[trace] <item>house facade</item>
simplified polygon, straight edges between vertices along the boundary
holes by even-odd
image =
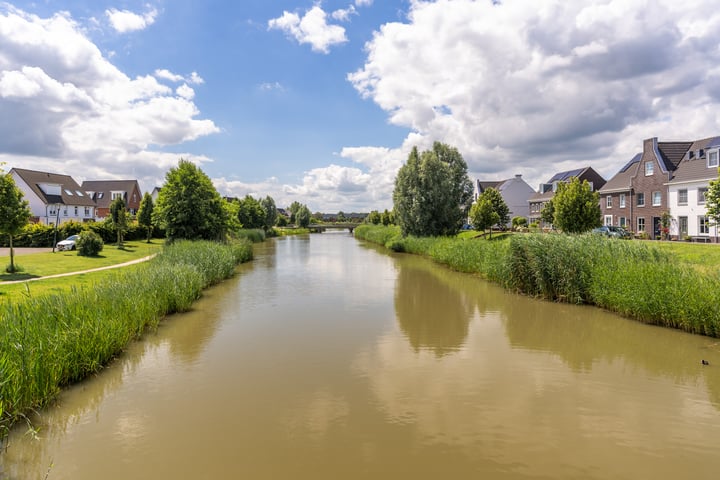
[[[518,174],[513,178],[501,181],[483,181],[477,180],[475,186],[475,201],[487,188],[494,188],[499,191],[503,200],[508,207],[510,220],[514,217],[520,217],[529,218],[530,211],[528,201],[531,196],[535,193],[531,186],[523,180],[522,175]],[[511,226],[509,222],[507,226]]]
[[[633,230],[632,224],[633,220],[633,214],[632,179],[636,174],[639,167],[642,155],[638,153],[627,163],[622,167],[618,173],[609,180],[599,191],[603,225],[611,225],[620,226],[629,230]]]
[[[670,234],[673,239],[703,239],[714,242],[718,242],[718,226],[712,225],[707,216],[705,196],[709,186],[709,182],[718,178],[718,167],[720,167],[720,136],[695,141],[686,152],[679,164],[671,180],[667,183],[669,203],[669,209],[672,216],[672,222],[670,228]]]
[[[550,226],[548,225],[542,225],[541,217],[541,213],[547,202],[553,198],[557,190],[558,183],[569,182],[575,177],[580,181],[588,181],[592,191],[596,191],[602,188],[607,181],[591,167],[584,167],[584,168],[557,173],[546,182],[541,184],[538,191],[533,194],[528,200],[529,210],[529,219],[530,223],[536,223],[542,226]]]
[[[82,189],[96,202],[96,219],[102,219],[110,215],[110,204],[118,197],[123,199],[125,203],[127,211],[132,215],[137,214],[142,199],[142,195],[137,180],[95,180],[83,182]]]
[[[69,176],[16,168],[12,168],[9,173],[29,204],[34,222],[57,225],[72,220],[80,222],[94,221],[96,212],[94,200],[84,192],[82,188]]]

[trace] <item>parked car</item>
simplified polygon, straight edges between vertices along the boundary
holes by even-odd
[[[632,234],[623,228],[618,226],[609,226],[605,225],[594,229],[593,228],[592,233],[597,234],[604,235],[611,238],[630,239],[632,238]]]
[[[72,235],[66,239],[61,241],[57,243],[57,247],[58,251],[71,250],[76,250],[76,243],[79,238],[79,235]]]

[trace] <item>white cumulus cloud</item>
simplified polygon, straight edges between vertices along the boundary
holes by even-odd
[[[124,33],[133,31],[142,30],[153,24],[158,13],[156,9],[151,9],[143,14],[139,14],[126,10],[118,10],[113,8],[106,10],[105,13],[112,27],[119,33]]]
[[[268,29],[274,29],[281,30],[301,44],[309,44],[314,52],[329,53],[330,47],[343,43],[347,41],[344,28],[340,26],[327,23],[327,14],[319,5],[315,5],[302,16],[295,13],[284,11],[282,16],[268,21]]]

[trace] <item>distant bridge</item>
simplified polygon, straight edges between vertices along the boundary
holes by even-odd
[[[347,229],[352,234],[354,230],[360,224],[356,223],[344,222],[337,222],[335,223],[313,224],[308,225],[308,229],[312,232],[317,233],[321,233],[329,229]]]

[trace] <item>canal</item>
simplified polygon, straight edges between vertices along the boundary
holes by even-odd
[[[503,479],[714,479],[720,477],[720,348],[718,340],[632,322],[595,308],[548,303],[513,294],[474,277],[452,272],[420,257],[394,254],[354,239],[346,231],[271,240],[257,247],[255,261],[240,267],[238,276],[208,290],[190,312],[170,317],[99,374],[64,391],[56,404],[33,418],[34,434],[23,423],[13,430],[5,451],[0,454],[0,479],[390,479],[482,478]]]

